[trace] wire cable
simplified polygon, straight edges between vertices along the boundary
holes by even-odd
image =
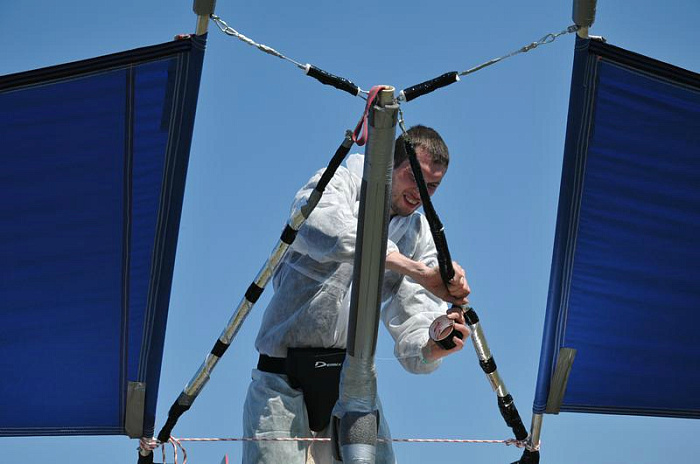
[[[223,33],[236,38],[250,45],[267,54],[286,60],[305,72],[305,74],[326,85],[329,85],[353,95],[362,97],[368,93],[346,78],[334,75],[315,66],[310,64],[303,64],[282,54],[278,51],[266,45],[258,43],[232,28],[222,19],[218,16],[212,14],[210,18]]]
[[[548,44],[552,42],[560,36],[578,31],[580,28],[576,25],[572,25],[557,33],[551,33],[547,34],[537,41],[526,45],[508,54],[493,59],[461,72],[454,71],[446,73],[438,77],[407,88],[401,91],[397,100],[407,102],[438,89],[459,81],[461,76],[468,75],[516,55],[527,52],[536,48],[541,45]]]

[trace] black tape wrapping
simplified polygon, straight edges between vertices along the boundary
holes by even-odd
[[[341,143],[320,179],[316,187],[316,190],[322,193],[349,152],[353,145],[352,139],[346,136],[346,139]]]
[[[284,243],[288,245],[291,245],[294,241],[296,237],[297,233],[297,231],[292,228],[289,224],[287,224],[284,229],[281,235],[280,240]]]
[[[434,240],[438,254],[438,263],[441,276],[444,282],[449,282],[454,277],[455,273],[452,262],[446,239],[442,225],[437,218],[437,220],[440,228],[433,235]],[[432,205],[430,207],[432,210]],[[436,219],[437,215],[435,215]]]
[[[222,340],[218,339],[217,340],[214,346],[211,351],[211,354],[220,358],[224,355],[226,351],[230,346],[230,344],[226,344],[220,341]]]
[[[245,297],[249,302],[254,303],[258,300],[261,295],[265,289],[252,282],[245,293]]]
[[[445,86],[449,85],[459,80],[459,72],[453,71],[444,74],[435,78],[413,86],[407,88],[402,91],[406,101],[407,102]]]
[[[509,394],[504,397],[498,397],[498,405],[501,413],[506,423],[513,431],[516,439],[521,440],[525,440],[529,434],[523,424],[522,420],[516,407],[515,406],[512,396]]]
[[[512,463],[513,464],[539,464],[540,460],[540,455],[539,451],[532,451],[525,449],[522,456],[520,460]]]
[[[312,65],[308,65],[309,67],[307,74],[311,77],[326,85],[332,86],[338,89],[349,93],[354,96],[359,95],[359,87],[349,80],[332,74]]]
[[[140,453],[139,452],[139,456],[137,464],[154,464],[154,452],[152,451],[145,456]]]
[[[420,165],[413,144],[408,138],[404,138],[404,142],[406,151],[419,192],[426,218],[429,224],[438,255],[438,261],[440,273],[445,284],[451,280],[455,274],[443,226],[434,208],[430,199]]]
[[[494,358],[492,357],[485,361],[479,360],[480,365],[485,374],[489,374],[494,372],[497,370],[497,366]]]
[[[190,409],[191,404],[183,404],[179,401],[183,394],[181,394],[177,401],[173,404],[169,410],[168,414],[168,418],[165,424],[159,433],[157,439],[162,443],[166,443],[170,439],[171,433],[179,418],[183,413]]]
[[[456,346],[455,342],[453,341],[453,337],[458,337],[459,339],[463,339],[463,334],[457,330],[453,328],[453,329],[449,336],[442,340],[436,341],[436,343],[446,350],[450,350]]]
[[[479,318],[477,314],[473,308],[472,307],[468,307],[464,314],[465,321],[466,321],[468,325],[472,326],[479,322]]]

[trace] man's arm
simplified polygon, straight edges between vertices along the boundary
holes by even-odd
[[[441,358],[461,350],[470,331],[465,324],[461,310],[452,310],[448,316],[455,321],[454,328],[462,334],[464,339],[454,338],[455,347],[447,351],[428,338],[428,328],[431,322],[445,311],[444,303],[440,304],[440,300],[460,305],[468,303],[467,297],[470,292],[464,269],[454,262],[455,276],[447,286],[443,283],[437,264],[437,253],[426,221],[421,217],[421,227],[416,241],[417,245],[410,258],[398,252],[387,253],[386,268],[405,276],[395,294],[386,307],[383,315],[385,324],[395,340],[395,354],[408,371],[416,373],[429,373],[439,366]]]
[[[386,265],[387,269],[410,277],[424,288],[441,299],[450,303],[460,305],[469,303],[467,297],[470,292],[464,269],[457,263],[453,261],[453,266],[455,270],[455,275],[451,281],[446,286],[443,282],[438,267],[430,267],[421,262],[413,260],[396,251],[387,254]]]
[[[341,262],[352,263],[354,259],[357,231],[357,225],[359,206],[360,184],[361,179],[354,179],[352,174],[346,167],[340,167],[326,189],[321,199],[314,210],[305,223],[300,229],[293,244],[292,248],[299,253],[304,254],[321,263],[334,262]],[[293,209],[298,208],[305,203],[321,176],[320,170],[304,187],[297,192]],[[397,250],[396,245],[389,240],[387,246],[387,254]]]

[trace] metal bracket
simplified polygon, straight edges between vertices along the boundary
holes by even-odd
[[[146,386],[146,382],[128,382],[127,398],[126,405],[125,430],[126,434],[131,438],[141,438],[143,435],[143,427],[145,407]]]
[[[545,412],[551,414],[559,414],[563,400],[572,366],[577,350],[570,348],[561,348],[557,360],[557,364],[552,379]]]

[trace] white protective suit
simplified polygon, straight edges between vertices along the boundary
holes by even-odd
[[[341,166],[327,187],[320,202],[301,229],[273,278],[274,294],[265,312],[256,342],[259,353],[278,358],[286,357],[288,347],[345,348],[346,344],[350,291],[364,157],[352,154],[347,161],[347,168]],[[383,302],[381,319],[395,341],[394,354],[406,370],[413,373],[430,373],[440,365],[440,361],[423,363],[421,348],[427,343],[429,326],[434,319],[446,311],[447,305],[411,279],[391,271],[386,271],[382,293]],[[254,370],[244,409],[244,436],[273,437],[312,437],[301,391],[290,388],[286,376]],[[398,251],[405,256],[433,267],[437,265],[437,255],[427,221],[419,212],[406,217],[396,216],[390,220],[387,253]],[[247,464],[269,463],[300,464],[306,462],[308,442],[245,442],[243,462]],[[319,180],[323,171],[318,171],[296,195],[293,209],[302,206]],[[314,443],[310,450],[316,464],[332,462],[330,445]],[[390,443],[377,445],[377,463],[395,463]],[[391,438],[382,410],[379,437]],[[323,432],[315,436],[328,436]]]

